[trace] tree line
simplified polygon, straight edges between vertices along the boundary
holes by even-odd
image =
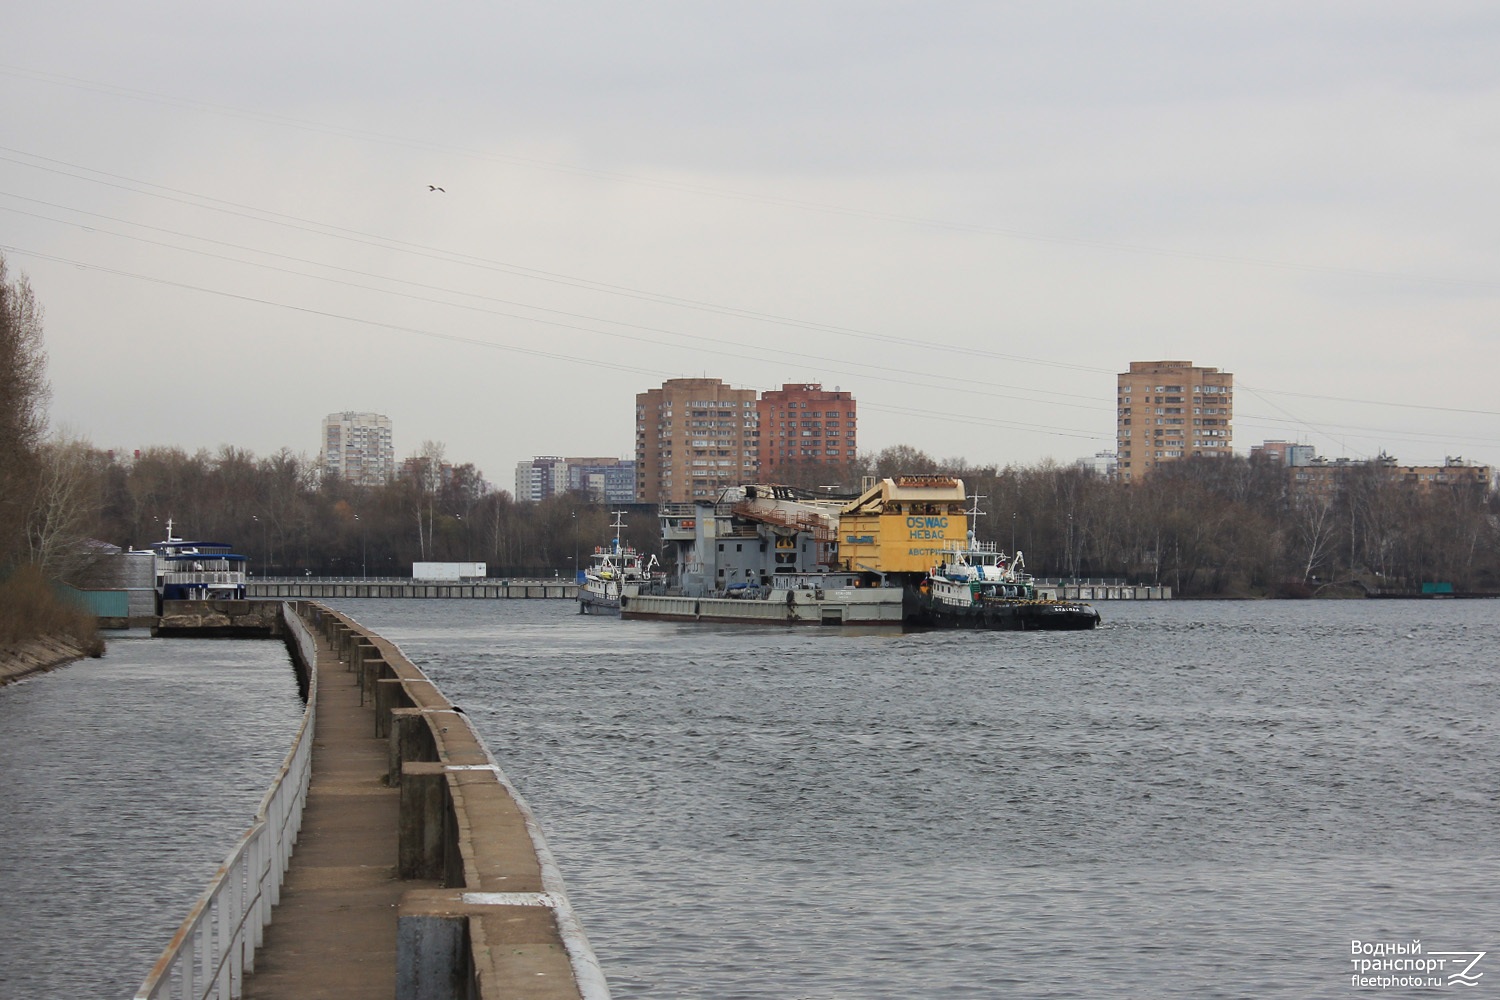
[[[386,485],[369,487],[322,476],[315,460],[283,450],[265,458],[231,447],[191,454],[169,447],[147,449],[129,462],[101,461],[98,500],[99,536],[124,546],[143,547],[166,536],[168,518],[177,537],[228,542],[250,559],[251,571],[258,576],[409,577],[414,561],[485,562],[491,576],[550,576],[569,573],[609,532],[607,509],[578,496],[563,496],[536,503],[516,503],[508,492],[490,487],[471,463],[451,467],[442,461],[443,446],[430,442],[403,465],[406,473]],[[629,524],[634,538],[643,543],[655,537],[656,524]]]
[[[1500,497],[1493,485],[1414,483],[1399,480],[1381,463],[1349,463],[1324,491],[1299,486],[1291,471],[1273,460],[1235,456],[1191,458],[1164,465],[1138,484],[1104,477],[1083,466],[977,467],[960,460],[937,461],[906,447],[884,450],[872,461],[877,475],[905,472],[947,473],[962,478],[971,496],[978,496],[980,537],[1023,551],[1031,573],[1055,577],[1114,578],[1172,586],[1179,596],[1303,596],[1419,590],[1423,583],[1447,582],[1462,592],[1500,592]]]
[[[960,459],[938,460],[910,446],[895,446],[839,467],[821,466],[778,470],[777,482],[852,496],[867,477],[944,473],[962,478],[978,510],[979,538],[1024,551],[1028,569],[1037,576],[1118,579],[1171,586],[1181,596],[1290,596],[1419,588],[1422,582],[1448,581],[1459,591],[1500,590],[1500,498],[1494,490],[1461,485],[1418,486],[1395,480],[1379,465],[1350,464],[1331,492],[1299,491],[1287,471],[1272,461],[1229,457],[1173,462],[1136,485],[1107,478],[1078,465],[974,466]],[[429,442],[406,467],[415,471],[379,488],[321,479],[315,463],[285,450],[264,459],[231,447],[191,455],[174,448],[149,449],[127,464],[90,451],[74,463],[91,471],[97,538],[136,547],[164,537],[168,516],[179,536],[228,541],[248,555],[258,576],[408,577],[413,561],[485,561],[491,576],[570,576],[611,533],[611,509],[582,495],[563,495],[539,503],[521,502],[487,484],[473,465],[445,466],[441,446]],[[652,508],[640,504],[627,517],[624,540],[647,552],[661,549]]]

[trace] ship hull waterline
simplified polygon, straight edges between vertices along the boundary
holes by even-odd
[[[922,628],[1009,631],[1076,631],[1096,629],[1102,621],[1098,612],[1089,605],[1066,602],[992,602],[961,607],[921,601],[910,619],[910,624]]]

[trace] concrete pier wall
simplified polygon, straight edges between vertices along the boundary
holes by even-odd
[[[255,600],[221,600],[177,601],[162,602],[161,614],[153,626],[153,634],[162,637],[184,636],[191,637],[253,638],[282,637],[284,629],[280,611],[282,602]]]
[[[388,741],[387,783],[400,787],[397,877],[442,887],[411,889],[401,897],[397,925],[397,1000],[461,997],[607,1000],[609,993],[603,975],[564,893],[562,880],[534,818],[464,714],[395,645],[323,605],[302,604],[302,613],[326,638],[370,711],[375,735]]]
[[[1036,588],[1037,596],[1044,599],[1059,600],[1079,600],[1087,602],[1110,600],[1172,600],[1172,588],[1165,586],[1119,585],[1103,584],[1059,584],[1039,583]]]

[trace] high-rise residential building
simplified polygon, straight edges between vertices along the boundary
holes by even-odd
[[[584,494],[599,503],[634,503],[636,494],[636,469],[634,460],[609,457],[571,457],[539,456],[516,466],[515,495],[517,500],[536,502],[569,492]]]
[[[395,471],[395,455],[392,442],[392,425],[389,418],[381,414],[346,411],[327,415],[322,422],[322,443],[320,463],[325,477],[341,478],[361,486],[380,486],[390,481]]]
[[[764,392],[757,406],[759,435],[758,457],[760,476],[765,481],[777,480],[779,466],[842,465],[853,460],[856,453],[856,402],[850,392],[823,389],[822,384],[784,384],[781,389]]]
[[[516,500],[537,502],[560,494],[567,491],[567,459],[557,456],[537,456],[530,460],[517,463],[514,495]]]
[[[613,504],[635,502],[636,490],[636,462],[632,459],[621,459],[610,457],[580,457],[567,459],[567,487],[569,491],[583,494],[598,502]]]
[[[1086,469],[1099,477],[1109,479],[1114,478],[1118,472],[1118,462],[1117,455],[1113,452],[1101,451],[1096,453],[1090,458],[1080,458],[1074,463],[1077,467]]]
[[[1310,465],[1316,456],[1315,447],[1309,444],[1296,444],[1281,440],[1267,440],[1259,445],[1253,445],[1250,450],[1250,455],[1253,460],[1258,456],[1263,456],[1268,460],[1286,467],[1296,467]]]
[[[1195,366],[1189,361],[1131,361],[1128,372],[1117,375],[1117,440],[1118,474],[1123,480],[1138,481],[1163,464],[1192,456],[1230,456],[1232,451],[1233,375],[1213,368]]]
[[[637,498],[644,502],[687,502],[714,497],[724,488],[757,479],[758,426],[755,390],[732,388],[718,379],[670,379],[660,387],[636,395],[636,452]]]

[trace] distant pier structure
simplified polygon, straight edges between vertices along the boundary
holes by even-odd
[[[1134,600],[1172,600],[1172,590],[1171,586],[1131,584],[1121,581],[1064,580],[1051,580],[1039,579],[1036,583],[1037,595],[1043,599],[1095,601]]]
[[[362,578],[288,577],[251,579],[247,586],[248,597],[255,599],[287,599],[292,600],[366,598],[465,599],[577,599],[577,584],[572,580],[559,578],[547,579],[495,579],[427,580],[408,578]]]

